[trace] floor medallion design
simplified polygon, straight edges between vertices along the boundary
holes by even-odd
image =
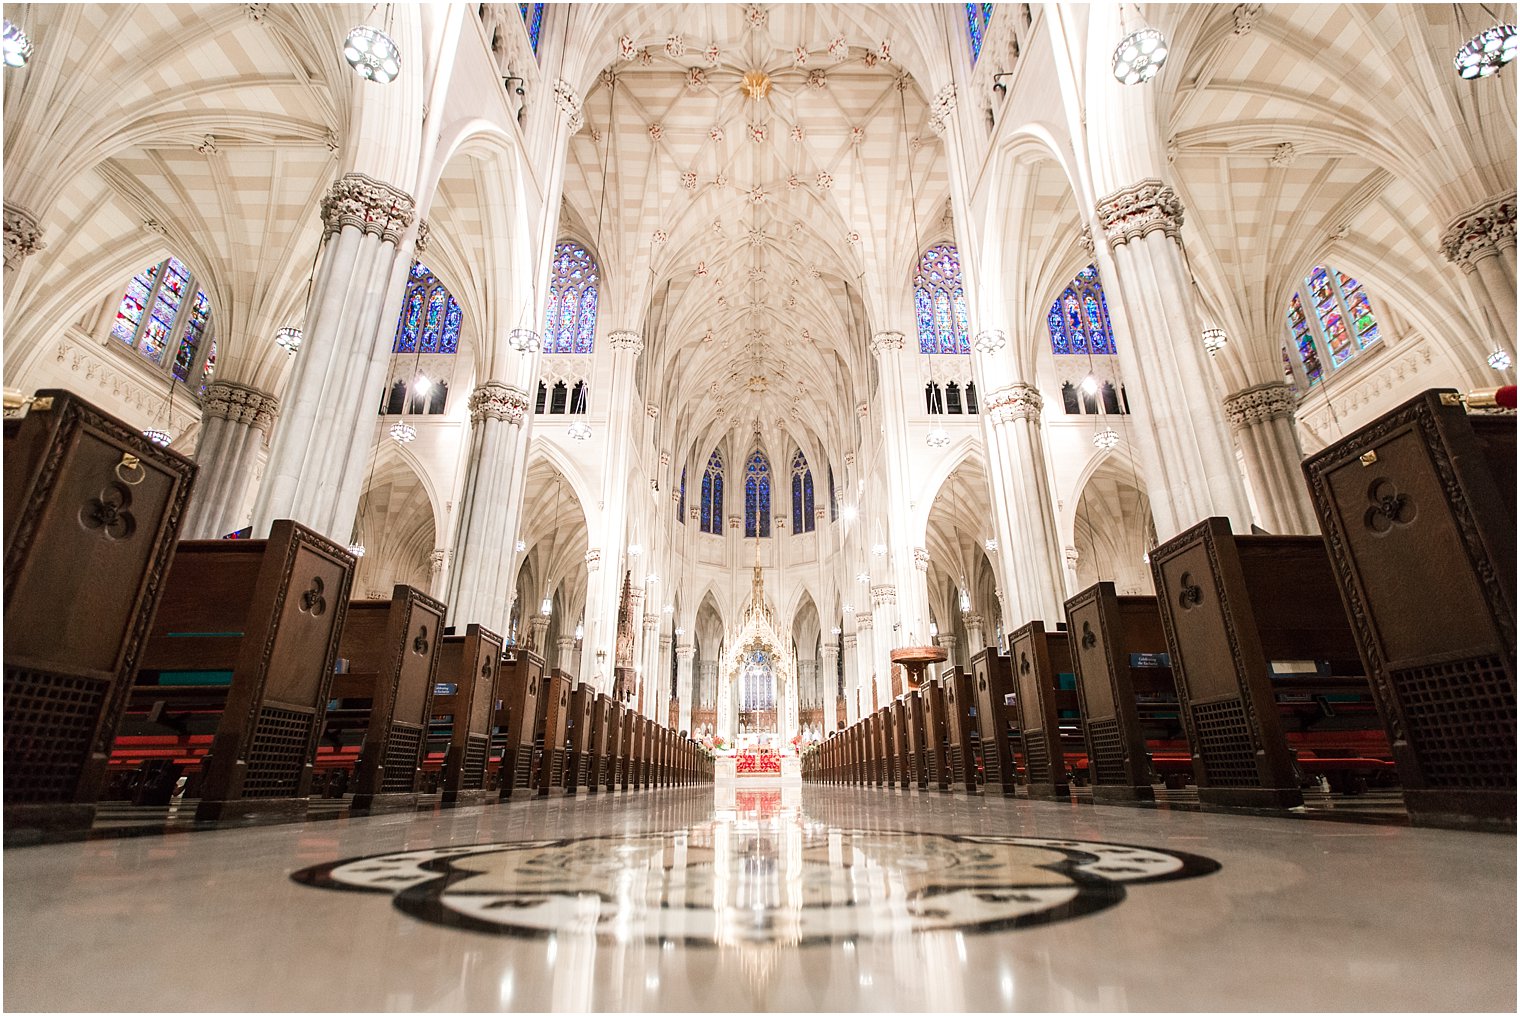
[[[774,827],[746,830],[725,823],[710,823],[668,833],[495,843],[419,850],[343,860],[305,869],[291,876],[299,883],[330,889],[392,894],[396,908],[420,920],[482,932],[530,937],[579,933],[617,941],[676,941],[687,945],[808,944],[839,940],[893,937],[924,931],[991,931],[1032,926],[1090,914],[1122,902],[1127,886],[1195,877],[1219,870],[1217,862],[1195,855],[1134,845],[1029,837],[845,830],[777,823]]]

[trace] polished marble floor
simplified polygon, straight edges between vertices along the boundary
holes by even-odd
[[[4,855],[4,1007],[14,1010],[865,1010],[1515,1010],[1516,844],[1512,836],[1388,826],[834,788],[715,790],[707,787],[172,835],[109,839],[7,850]]]

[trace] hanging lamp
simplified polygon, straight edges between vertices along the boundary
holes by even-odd
[[[1514,24],[1498,23],[1476,34],[1460,47],[1452,61],[1461,79],[1470,80],[1489,77],[1497,73],[1520,53],[1520,32]],[[1466,31],[1460,5],[1454,4],[1458,34],[1463,35]],[[1483,9],[1492,17],[1492,13],[1485,4]]]
[[[29,38],[21,28],[7,19],[3,20],[3,62],[6,67],[20,68],[26,65],[33,52],[33,46]]]
[[[1125,35],[1115,48],[1112,59],[1112,70],[1115,78],[1123,84],[1130,85],[1148,82],[1156,75],[1164,64],[1168,55],[1168,48],[1164,34],[1158,29],[1146,25],[1142,19],[1140,28]],[[1124,7],[1120,5],[1121,31],[1127,28]]]
[[[170,444],[172,438],[168,428],[172,426],[172,401],[174,388],[177,378],[171,373],[171,381],[168,391],[164,413],[162,426],[156,426],[145,429],[143,433],[146,438],[157,446],[166,447]]]
[[[344,41],[341,51],[346,62],[361,78],[383,84],[393,81],[400,73],[400,58],[399,49],[389,34],[381,29],[361,23],[350,31]],[[387,4],[385,19],[386,27],[390,27],[391,7]]]

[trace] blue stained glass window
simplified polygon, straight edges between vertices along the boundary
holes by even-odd
[[[593,353],[597,311],[599,271],[589,252],[575,242],[563,241],[556,245],[551,271],[549,296],[542,347],[545,353]]]
[[[184,335],[179,344],[172,369],[174,376],[182,382],[188,383],[199,345],[203,337],[210,313],[209,300],[204,291],[197,289],[191,307],[189,318]]]
[[[830,500],[830,517],[831,521],[837,521],[839,506],[837,490],[832,472],[832,466],[830,465],[827,472]]]
[[[393,353],[457,353],[463,311],[443,284],[432,272],[419,262],[414,262],[411,268],[393,345]]]
[[[991,17],[994,4],[988,3],[969,3],[965,4],[967,23],[967,27],[972,55],[973,65],[979,57],[985,35],[986,29]]]
[[[211,308],[209,296],[196,283],[189,268],[177,258],[171,257],[138,273],[128,283],[110,332],[111,336],[170,373],[174,379],[189,384],[201,370],[200,390],[210,378],[209,367],[214,361],[215,343],[207,341],[211,326]]]
[[[1047,317],[1047,326],[1050,333],[1053,355],[1089,354],[1112,355],[1116,350],[1102,285],[1095,266],[1090,265],[1078,274],[1052,305]]]
[[[1290,298],[1286,316],[1290,340],[1283,353],[1294,352],[1307,386],[1312,387],[1325,378],[1325,363],[1335,370],[1344,365],[1358,352],[1378,340],[1380,331],[1367,294],[1358,280],[1332,268],[1316,265],[1303,281],[1303,287]],[[1312,307],[1312,314],[1306,312],[1305,303]]]
[[[152,291],[160,266],[155,264],[133,278],[129,284],[119,309],[111,334],[128,345],[134,344],[139,326]]]
[[[702,532],[717,535],[722,535],[723,503],[723,462],[720,452],[715,449],[711,455],[703,477],[700,528]]]
[[[770,468],[767,460],[758,449],[749,459],[746,469],[745,492],[745,537],[769,537],[771,527]]]
[[[812,475],[806,459],[802,451],[798,449],[794,455],[791,465],[792,516],[794,534],[816,531]]]
[[[527,30],[534,53],[538,51],[545,8],[546,3],[519,3],[519,8]]]
[[[684,524],[686,512],[686,485],[687,471],[684,465],[682,472],[679,485],[679,494],[677,502],[676,518],[679,523]]]
[[[927,354],[942,353],[969,354],[968,323],[958,252],[953,244],[932,245],[921,257],[915,279],[915,305],[919,331],[920,351]]]

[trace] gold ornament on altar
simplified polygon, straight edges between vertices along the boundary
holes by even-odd
[[[741,83],[741,91],[750,99],[762,99],[768,97],[772,86],[772,81],[768,74],[762,71],[755,70],[745,74]]]

